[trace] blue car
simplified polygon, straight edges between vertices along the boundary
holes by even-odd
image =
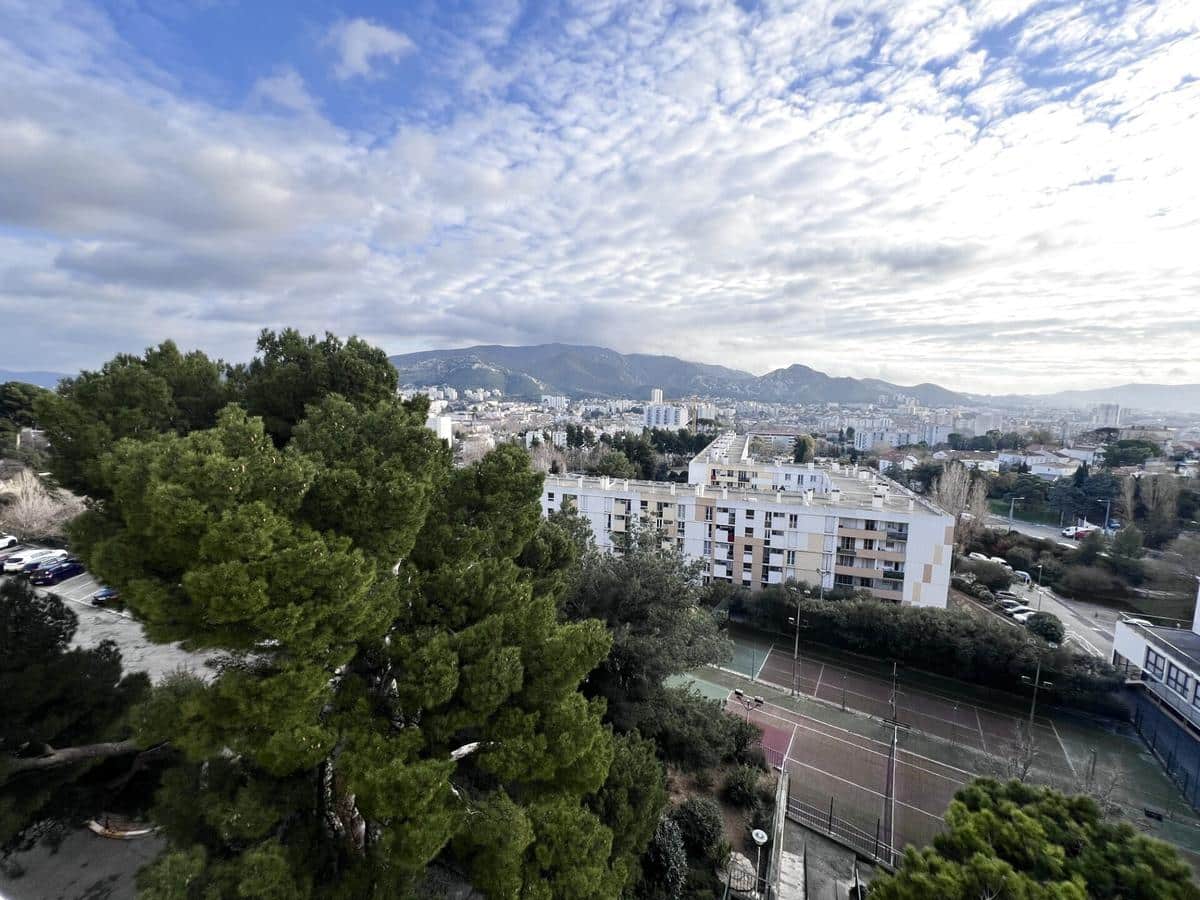
[[[79,560],[72,558],[57,560],[51,563],[42,565],[30,574],[31,583],[41,586],[57,584],[62,581],[80,574],[86,570]]]
[[[114,606],[119,604],[120,600],[120,593],[114,588],[108,586],[100,588],[90,599],[90,603],[95,606]]]

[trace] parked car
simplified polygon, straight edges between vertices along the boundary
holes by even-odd
[[[85,572],[85,567],[79,560],[72,558],[67,558],[42,567],[32,573],[29,580],[36,585],[52,585]]]
[[[1030,609],[1012,613],[1012,618],[1019,623],[1023,625],[1027,623],[1030,618],[1035,614],[1035,610]]]
[[[91,596],[90,603],[94,606],[110,606],[117,605],[120,601],[120,594],[115,588],[103,586]]]
[[[36,572],[50,568],[58,564],[67,557],[66,551],[55,551],[55,555],[29,561],[23,564],[16,574],[27,577],[31,577]]]
[[[1013,592],[1008,590],[1000,590],[995,593],[996,599],[1013,600],[1020,602],[1024,602],[1023,599]]]
[[[1006,570],[1011,572],[1012,568],[1004,558],[998,557],[988,557],[988,561],[1000,566]]]
[[[1012,573],[1015,578],[1022,581],[1027,586],[1031,585],[1032,579],[1029,573],[1021,570],[1016,570]]]
[[[1025,613],[1031,614],[1037,611],[1033,608],[1023,604],[1005,610],[1005,614],[1015,619],[1018,615]]]
[[[1000,600],[998,605],[1006,612],[1012,609],[1027,605],[1023,600],[1012,598],[1005,598]]]
[[[68,554],[65,550],[31,549],[8,557],[4,562],[3,571],[7,573],[16,573],[21,571],[31,562],[65,558]]]
[[[972,560],[985,562],[990,561],[988,557],[984,554],[979,552],[972,552],[968,554],[968,558]]]
[[[16,537],[10,534],[0,534],[0,549],[5,549],[17,546],[20,542]]]

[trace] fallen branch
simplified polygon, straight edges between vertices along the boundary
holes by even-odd
[[[96,759],[102,759],[134,753],[141,749],[134,740],[116,741],[58,749],[41,756],[26,758],[9,758],[3,764],[3,770],[6,777],[31,771],[39,771]]]

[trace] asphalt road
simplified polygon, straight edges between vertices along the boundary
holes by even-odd
[[[1033,608],[1052,613],[1062,621],[1067,633],[1065,643],[1072,645],[1081,651],[1101,658],[1107,661],[1111,660],[1113,651],[1113,633],[1120,614],[1116,610],[1061,597],[1045,586],[1039,590],[1035,584],[1027,589],[1015,584],[1011,590],[1026,599],[1027,604]]]
[[[1028,522],[1014,518],[1011,529],[1031,537],[1075,544],[1073,540],[1062,536],[1060,528]],[[1001,529],[1005,531],[1009,530],[1009,522],[1008,517],[989,514],[987,520],[989,527]]]

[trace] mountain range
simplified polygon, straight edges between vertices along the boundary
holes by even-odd
[[[1101,402],[1121,403],[1122,407],[1188,413],[1200,412],[1200,385],[1129,384],[1105,389],[1064,391],[1052,394],[994,397],[957,392],[929,383],[907,386],[876,379],[833,377],[799,363],[758,376],[736,369],[687,361],[671,356],[620,353],[606,348],[555,343],[529,346],[482,345],[464,348],[416,352],[390,357],[403,385],[446,385],[459,389],[500,389],[506,396],[536,398],[544,394],[563,394],[574,398],[593,397],[648,398],[653,388],[662,388],[667,398],[703,396],[785,403],[823,402],[847,403],[879,401],[880,395],[905,394],[928,406],[979,405],[1082,407]]]
[[[799,364],[758,376],[740,370],[682,360],[675,357],[640,354],[622,354],[607,348],[558,344],[517,347],[487,345],[451,350],[425,351],[391,357],[403,384],[427,385],[444,384],[460,389],[498,389],[508,396],[537,397],[543,394],[562,394],[573,397],[648,397],[652,388],[662,388],[667,397],[708,396],[775,402],[874,402],[883,394],[901,393],[917,398],[921,403],[936,406],[968,402],[966,396],[932,384],[902,386],[875,379],[836,378]]]
[[[69,376],[59,373],[40,371],[13,371],[0,369],[0,383],[12,381],[32,384],[51,389],[55,388],[60,380]]]

